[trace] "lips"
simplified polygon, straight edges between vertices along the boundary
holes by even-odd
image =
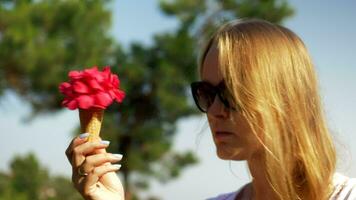
[[[214,134],[214,138],[217,140],[224,140],[232,138],[230,137],[234,135],[232,132],[225,131],[215,131]]]

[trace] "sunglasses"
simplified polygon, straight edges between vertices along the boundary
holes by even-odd
[[[204,81],[198,81],[200,82],[195,82],[191,83],[191,91],[195,102],[197,106],[202,112],[206,113],[211,105],[212,105],[215,99],[216,95],[218,96],[220,100],[226,108],[233,110],[237,110],[231,105],[234,105],[232,96],[228,91],[226,87],[224,82],[222,81],[216,86]]]

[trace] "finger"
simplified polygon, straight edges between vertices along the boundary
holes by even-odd
[[[109,146],[110,141],[102,141],[98,142],[87,142],[78,146],[74,148],[73,152],[72,161],[72,166],[75,168],[81,165],[85,159],[85,157],[86,155],[95,153],[95,151],[99,149],[103,149]]]
[[[89,134],[90,133],[83,133],[73,139],[66,150],[65,153],[67,157],[67,158],[72,165],[72,159],[73,149],[77,146],[86,142],[88,138]]]
[[[87,156],[82,166],[80,166],[84,172],[89,172],[93,171],[94,168],[104,164],[105,163],[109,163],[117,162],[121,160],[123,156],[122,154],[100,153],[102,154],[94,154],[96,155]]]
[[[83,192],[83,193],[88,195],[92,187],[97,187],[96,184],[100,178],[102,176],[110,172],[114,172],[120,169],[121,167],[121,165],[117,164],[113,165],[103,165],[95,168],[92,173],[89,174],[84,181],[83,187],[84,185]]]

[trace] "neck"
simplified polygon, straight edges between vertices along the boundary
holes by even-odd
[[[248,163],[249,170],[253,179],[252,180],[252,196],[254,200],[259,200],[266,199],[266,197],[268,197],[267,199],[271,200],[278,199],[278,197],[270,185],[267,178],[265,164],[264,164],[262,155],[257,155],[253,156],[247,161]]]

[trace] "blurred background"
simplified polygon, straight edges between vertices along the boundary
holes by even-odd
[[[338,150],[338,171],[356,178],[356,142],[355,137],[356,123],[355,119],[356,107],[356,37],[356,0],[329,1],[315,0],[310,1],[292,0],[160,0],[15,0],[0,0],[0,137],[0,200],[81,199],[72,187],[70,180],[71,169],[64,152],[72,138],[79,133],[78,112],[60,108],[61,96],[58,91],[59,83],[66,80],[68,71],[94,66],[111,66],[113,71],[119,75],[121,86],[127,94],[123,104],[114,104],[106,111],[101,137],[111,141],[110,152],[122,153],[124,157],[119,175],[133,199],[160,199],[164,200],[201,199],[236,190],[250,180],[245,162],[222,161],[217,158],[207,122],[206,117],[198,112],[193,103],[188,86],[190,82],[197,79],[196,66],[197,55],[204,39],[209,36],[218,24],[231,19],[243,17],[256,17],[284,25],[298,34],[304,41],[312,57],[319,76],[321,93],[327,118]]]

